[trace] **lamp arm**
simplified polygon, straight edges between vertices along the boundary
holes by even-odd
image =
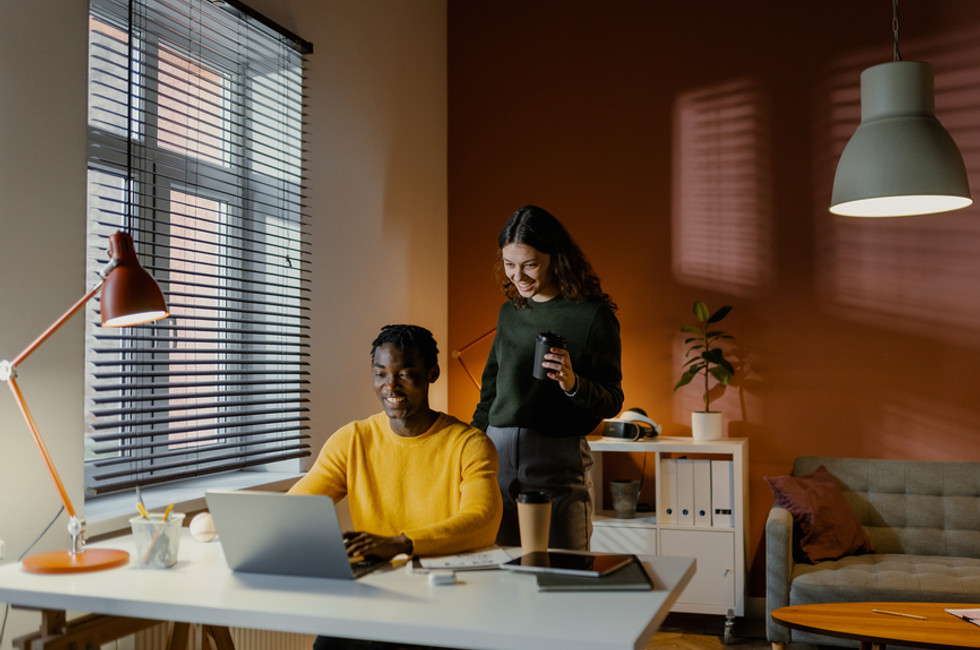
[[[452,352],[453,357],[459,358],[461,354],[465,352],[472,347],[481,342],[496,332],[497,327],[494,327],[477,338],[465,345],[461,348]]]
[[[81,535],[85,525],[79,519],[54,464],[16,380],[17,367],[89,301],[103,287],[109,266],[101,273],[102,279],[53,323],[39,336],[11,361],[0,361],[0,380],[5,381],[10,389],[26,424],[31,433],[36,446],[42,457],[63,504],[69,516],[69,531],[73,541],[73,552],[79,552],[83,543]],[[110,261],[110,267],[115,265]]]
[[[472,347],[494,334],[497,328],[493,328],[459,349],[452,351],[452,356],[457,359],[471,381],[476,386],[477,390],[481,390],[481,383],[474,376],[467,366],[462,357],[462,354]]]
[[[77,518],[76,513],[48,451],[24,399],[14,376],[10,376],[6,381],[22,414],[24,420],[30,430],[35,443],[43,459],[51,477],[58,491],[69,517]]]
[[[50,326],[34,341],[10,362],[11,376],[16,376],[16,369],[20,364],[78,311],[100,290],[106,280],[102,279]]]

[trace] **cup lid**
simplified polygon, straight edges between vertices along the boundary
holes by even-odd
[[[566,339],[560,335],[548,331],[539,333],[536,339],[553,347],[566,347]]]
[[[549,503],[551,500],[551,496],[547,492],[541,491],[522,491],[518,497],[518,502],[523,503]]]

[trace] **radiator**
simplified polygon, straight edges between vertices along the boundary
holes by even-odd
[[[232,627],[230,630],[236,650],[310,650],[314,639],[312,635],[237,628]],[[130,646],[133,650],[168,650],[169,626],[165,622],[134,635],[131,645],[120,643],[118,649],[123,650]],[[192,626],[192,635],[190,648],[205,650],[210,650],[210,643],[202,645],[200,626]]]

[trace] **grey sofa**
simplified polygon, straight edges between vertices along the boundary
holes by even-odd
[[[867,532],[877,552],[812,563],[800,560],[795,550],[793,516],[775,503],[766,522],[766,588],[767,612],[783,606],[823,602],[905,601],[980,603],[980,463],[911,461],[808,456],[795,459],[792,476],[809,475],[822,464],[839,484],[863,529]],[[801,643],[855,647],[858,643],[789,629],[767,618],[767,637],[774,647],[791,643]]]

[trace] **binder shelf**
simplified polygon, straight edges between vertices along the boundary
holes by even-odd
[[[744,616],[746,591],[748,439],[729,438],[713,441],[695,441],[688,437],[660,437],[651,440],[633,441],[588,437],[595,461],[591,475],[597,508],[603,504],[603,454],[621,452],[653,454],[654,463],[647,462],[646,480],[654,483],[655,498],[654,513],[638,512],[635,519],[617,519],[612,511],[598,511],[594,517],[591,550],[595,551],[690,557],[697,558],[696,574],[671,611],[727,615],[730,627],[733,616]]]

